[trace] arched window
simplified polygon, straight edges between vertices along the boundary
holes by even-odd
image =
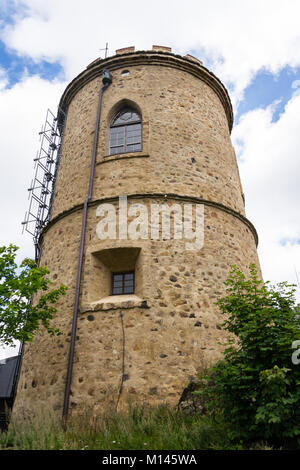
[[[111,122],[110,126],[109,147],[109,154],[112,155],[122,153],[137,152],[142,150],[142,124],[140,115],[133,109],[129,107],[125,107],[120,110]]]

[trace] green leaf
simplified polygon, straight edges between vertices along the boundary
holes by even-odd
[[[25,341],[32,341],[36,332],[41,326],[45,328],[49,334],[59,331],[50,325],[50,321],[54,318],[56,311],[55,305],[59,298],[66,293],[67,287],[62,285],[55,289],[51,289],[52,282],[48,276],[49,272],[47,268],[37,266],[35,261],[27,258],[18,267],[15,261],[16,253],[19,248],[14,245],[0,247],[0,343],[10,346],[14,344],[14,340]]]

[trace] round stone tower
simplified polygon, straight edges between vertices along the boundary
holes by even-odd
[[[225,293],[224,282],[228,276],[230,265],[235,264],[245,271],[251,262],[258,266],[256,230],[245,215],[244,200],[235,153],[230,139],[233,117],[229,96],[221,82],[194,57],[174,55],[169,48],[154,46],[152,51],[135,52],[133,48],[121,49],[112,57],[95,60],[68,85],[60,101],[60,107],[67,115],[50,220],[42,232],[39,242],[41,253],[40,264],[48,267],[55,285],[63,283],[69,287],[67,295],[59,301],[55,323],[62,333],[53,338],[42,332],[25,349],[15,405],[16,410],[48,406],[63,413],[88,407],[100,412],[110,407],[121,408],[129,403],[176,404],[189,380],[201,367],[209,365],[221,357],[222,349],[219,343],[226,336],[220,327],[222,317],[214,302]]]

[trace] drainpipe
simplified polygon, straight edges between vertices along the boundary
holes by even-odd
[[[83,262],[84,248],[87,215],[88,203],[92,197],[94,174],[96,159],[99,129],[101,115],[102,97],[104,92],[112,82],[112,76],[108,70],[104,70],[102,74],[102,81],[103,85],[100,89],[98,97],[98,103],[96,120],[91,163],[89,184],[87,197],[84,202],[82,220],[80,243],[75,293],[72,328],[71,333],[69,353],[65,391],[63,409],[63,418],[67,417],[69,409],[70,390],[72,377],[73,363],[75,344],[77,324],[78,311],[82,269]]]

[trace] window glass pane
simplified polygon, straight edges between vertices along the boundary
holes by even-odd
[[[122,128],[112,128],[110,132],[110,147],[121,146],[125,145],[124,144],[125,132],[125,128],[121,127]]]
[[[127,136],[126,144],[129,145],[135,144],[139,144],[140,142],[140,136],[137,136],[133,135],[131,136]]]
[[[136,112],[129,108],[125,108],[117,115],[112,124],[113,126],[117,125],[124,124],[124,125],[129,123],[132,122],[140,121],[141,120],[140,116]]]
[[[111,155],[115,155],[116,153],[120,153],[125,151],[124,145],[125,135],[125,128],[123,127],[116,127],[110,129],[109,146],[109,151]]]
[[[139,124],[137,125],[127,126],[126,139],[127,137],[127,143],[134,142],[141,142],[141,125]]]
[[[115,145],[119,146],[124,144],[124,135],[113,135],[115,136],[111,136],[110,143],[111,146],[117,146]]]
[[[125,128],[122,127],[112,127],[110,132],[111,136],[118,134],[122,134],[123,133],[123,129]]]
[[[131,117],[131,121],[140,121],[141,119],[139,115],[137,113],[133,112]]]
[[[130,152],[134,152],[141,151],[142,147],[142,134],[141,119],[138,113],[132,109],[127,107],[122,110],[115,118],[110,128],[109,145],[109,154],[114,155],[119,153]]]
[[[133,279],[134,275],[134,273],[125,273],[124,276],[125,280]]]
[[[133,286],[129,287],[126,287],[125,285],[124,289],[124,293],[128,294],[133,293],[134,293],[134,291]]]
[[[121,142],[117,142],[115,143],[110,145],[111,150],[112,149],[117,147],[122,149],[123,147],[124,149],[124,144]]]
[[[141,130],[141,124],[139,123],[137,124],[128,125],[127,130],[128,134],[129,132],[136,133]]]
[[[113,295],[123,294],[123,292],[122,288],[113,288]]]
[[[141,151],[141,144],[129,144],[131,145],[127,145],[127,150],[128,152],[132,152]]]
[[[134,272],[130,272],[128,273],[119,273],[113,274],[112,281],[112,295],[115,295],[130,294],[134,293]]]
[[[113,286],[117,288],[122,288],[123,284],[122,281],[114,281]]]
[[[125,148],[123,146],[121,147],[112,147],[110,150],[110,155],[113,155],[125,152]]]
[[[130,112],[125,112],[127,113],[123,113],[118,119],[120,121],[128,121],[132,120],[132,113]]]

